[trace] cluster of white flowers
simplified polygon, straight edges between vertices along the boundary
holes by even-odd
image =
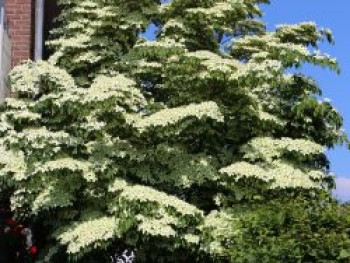
[[[109,6],[103,6],[105,7],[94,8],[93,11],[96,15],[98,18],[102,19],[106,19],[114,17],[116,17],[118,14],[115,13],[116,10]],[[119,9],[118,11],[120,11]]]
[[[301,168],[282,160],[287,153],[296,154],[301,157],[323,154],[325,150],[323,146],[311,141],[303,139],[297,139],[285,138],[277,139],[269,137],[259,137],[253,139],[241,149],[244,154],[243,158],[255,163],[253,164],[243,161],[234,163],[227,167],[222,168],[219,172],[233,177],[235,181],[245,178],[255,178],[270,183],[270,188],[319,188],[321,184],[320,180],[327,176],[325,171],[312,169],[307,167]]]
[[[263,36],[249,36],[236,40],[233,46],[232,45],[233,50],[241,50],[241,52],[246,51],[247,54],[254,54],[253,58],[256,60],[260,60],[265,57],[272,56],[274,57],[284,55],[291,55],[296,58],[299,57],[303,59],[311,55],[310,54],[309,50],[304,46],[300,44],[286,43],[281,42],[279,38],[273,33],[269,33]]]
[[[225,236],[226,238],[227,233],[233,234],[238,231],[234,228],[232,215],[230,215],[226,212],[214,210],[205,216],[203,224],[199,228],[200,230],[205,232],[208,231],[212,237],[212,240],[207,244],[203,244],[203,248],[207,253],[215,255],[219,255],[223,252],[224,246],[220,241],[225,241]]]
[[[31,101],[20,100],[15,98],[6,98],[5,101],[6,107],[7,109],[18,110],[25,110],[29,108],[34,106],[34,103]]]
[[[139,89],[135,88],[136,85],[134,81],[122,75],[118,74],[118,75],[111,77],[102,76],[98,76],[94,81],[89,89],[80,89],[81,102],[87,103],[103,101],[107,100],[111,98],[119,99],[121,103],[133,106],[143,106],[147,103],[145,98],[141,93]]]
[[[86,117],[86,122],[83,122],[85,123],[79,125],[79,127],[87,130],[88,131],[101,131],[106,125],[106,123],[97,120],[96,116],[92,116],[90,115]]]
[[[79,2],[79,5],[73,8],[72,12],[75,13],[90,14],[90,12],[94,10],[98,7],[97,3],[93,1],[86,0],[84,1]]]
[[[86,24],[90,23],[92,22],[88,19],[86,18],[82,18],[80,19],[78,20],[80,21],[72,21],[68,24],[66,26],[67,29],[75,29],[73,30],[79,29],[83,30],[84,29]],[[61,42],[55,41],[53,41],[53,40],[49,42],[54,43],[59,43]]]
[[[312,188],[321,188],[321,183],[312,179],[318,179],[327,177],[324,173],[321,175],[322,171],[318,171],[310,170],[303,171],[299,169],[294,167],[294,166],[284,162],[274,162],[273,164],[274,168],[270,172],[273,179],[273,184],[272,182],[271,188],[307,188],[305,189]],[[316,174],[319,178],[314,178]]]
[[[205,15],[208,19],[220,18],[224,18],[229,14],[235,12],[237,8],[242,8],[243,2],[243,1],[238,0],[234,1],[230,1],[226,0],[227,1],[221,1],[217,3],[214,4],[214,6],[207,8],[197,7],[199,8],[193,8],[187,9],[187,12],[197,14],[197,13]]]
[[[62,39],[52,40],[47,43],[50,45],[55,46],[59,46],[62,48],[61,49],[70,47],[71,48],[78,48],[87,47],[87,45],[89,45],[91,39],[91,35],[86,33],[81,33],[81,34],[73,38],[66,39]],[[50,57],[49,61],[54,63],[54,59]]]
[[[276,26],[277,29],[276,32],[279,37],[292,37],[298,40],[298,41],[302,40],[305,44],[307,43],[311,40],[316,41],[322,37],[322,35],[318,30],[316,25],[315,22],[302,22],[302,23],[287,25],[289,24],[281,24]]]
[[[276,25],[276,28],[279,30],[285,30],[293,33],[297,30],[299,30],[303,27],[313,28],[316,29],[316,23],[313,21],[304,21],[304,22],[296,24],[280,24]]]
[[[287,26],[279,28],[276,33],[268,33],[262,36],[249,36],[236,40],[232,46],[232,51],[240,53],[251,54],[252,61],[262,62],[265,59],[273,59],[273,58],[281,60],[282,56],[288,64],[294,63],[298,64],[303,61],[319,64],[328,64],[333,69],[337,69],[337,60],[330,57],[327,53],[322,54],[317,50],[313,52],[310,51],[305,43],[309,42],[310,36],[304,36],[304,44],[302,40],[303,36],[299,36],[301,31],[305,31],[305,34],[314,34],[313,38],[316,40],[322,37],[321,35],[316,29],[314,25],[306,23],[305,25],[303,24],[296,25],[289,27]],[[280,39],[284,34],[291,34],[298,38],[301,43],[297,43],[285,42]],[[310,28],[314,29],[314,32],[310,32]]]
[[[8,121],[7,116],[6,118],[5,114],[1,114],[3,115],[0,115],[0,134],[3,134],[13,129],[13,127]]]
[[[187,57],[191,57],[196,58],[202,61],[201,63],[206,69],[202,72],[201,76],[204,78],[210,76],[211,71],[212,72],[219,72],[217,71],[224,73],[231,74],[235,72],[240,69],[243,70],[246,66],[240,62],[239,61],[232,58],[225,58],[219,55],[209,51],[197,51],[195,52],[189,52],[184,55]]]
[[[24,120],[32,122],[34,121],[38,121],[40,120],[42,116],[40,114],[32,112],[28,110],[24,110],[12,111],[10,110],[3,114],[9,118],[7,119],[11,119],[19,121],[24,121]]]
[[[20,133],[18,133],[18,137],[21,138],[26,139],[29,141],[35,141],[41,139],[39,138],[44,138],[50,141],[55,140],[64,140],[69,138],[70,136],[69,134],[63,131],[58,131],[56,132],[50,131],[45,127],[42,127],[38,128],[29,128],[24,130]]]
[[[272,122],[280,126],[284,126],[285,124],[285,122],[276,116],[267,112],[260,110],[258,112],[258,116],[260,120],[267,122]]]
[[[156,127],[158,126],[163,127],[175,124],[182,120],[186,118],[193,117],[200,119],[206,117],[222,122],[224,117],[221,113],[219,108],[215,102],[209,102],[211,101],[198,104],[191,104],[186,106],[168,109],[161,110],[154,114],[146,117],[140,118],[136,121],[135,121],[134,125],[141,133],[151,127]]]
[[[167,31],[168,30],[170,30],[175,28],[180,29],[183,31],[186,31],[186,29],[183,23],[179,21],[174,19],[171,19],[167,21],[162,28],[162,30],[165,34]]]
[[[245,153],[244,158],[252,161],[261,159],[267,162],[270,162],[277,158],[281,157],[286,153],[294,153],[298,154],[302,156],[315,155],[319,155],[325,152],[325,148],[317,143],[304,139],[296,139],[286,138],[276,139],[269,137],[258,137],[250,141],[247,145],[242,148],[242,151]]]
[[[73,59],[74,63],[78,63],[76,64],[88,62],[89,64],[93,64],[96,63],[102,59],[104,58],[98,54],[96,51],[92,50],[88,51],[87,51],[82,54],[81,54]]]
[[[87,181],[90,182],[94,182],[98,179],[97,178],[93,170],[92,166],[90,162],[78,160],[71,158],[66,157],[68,158],[63,158],[51,161],[41,164],[37,164],[35,169],[33,173],[34,175],[38,173],[47,173],[60,171],[65,170],[67,170],[73,173],[81,173],[83,178]]]
[[[52,94],[43,96],[38,102],[43,103],[50,101],[59,108],[63,107],[67,104],[73,106],[85,104],[91,104],[108,101],[112,101],[116,108],[116,112],[126,112],[125,104],[131,111],[136,111],[140,108],[147,106],[147,101],[140,91],[136,86],[135,82],[122,75],[118,74],[112,77],[102,76],[98,76],[93,82],[90,88],[87,89],[83,88],[77,88],[66,91],[59,94]]]
[[[322,39],[324,33],[329,36],[328,37],[332,38],[332,32],[325,29],[318,30],[317,25],[313,22],[303,22],[301,23],[296,24],[292,25],[289,25],[285,24],[277,25],[276,35],[281,38],[290,39],[292,38],[305,45],[308,45],[308,43],[316,42]]]
[[[42,96],[37,102],[37,104],[44,104],[48,102],[53,102],[51,103],[59,108],[63,107],[65,104],[70,103],[79,103],[81,99],[80,93],[81,94],[82,92],[78,89],[71,89],[73,90],[68,90],[64,92],[58,93],[56,94],[52,93]]]
[[[55,85],[45,85],[45,87],[49,87],[55,89],[54,91],[63,91],[71,88],[75,86],[73,78],[65,71],[47,62],[43,61],[36,62],[38,63],[29,62],[21,64],[13,69],[9,77],[11,86],[11,89],[13,93],[27,94],[31,96],[34,96],[42,93],[42,85],[40,85],[42,79],[45,78],[49,82]]]
[[[25,177],[26,169],[26,163],[25,161],[23,152],[19,151],[15,152],[11,150],[7,150],[3,144],[4,143],[0,141],[0,178],[6,178],[6,176],[11,175],[12,175],[15,180],[21,180]]]
[[[62,131],[54,132],[47,130],[46,127],[42,127],[38,128],[31,128],[25,129],[21,132],[12,134],[13,135],[6,138],[11,144],[15,144],[21,141],[26,142],[31,148],[38,149],[44,149],[51,145],[57,147],[64,144],[70,144],[70,142],[73,142],[73,138],[69,134]]]
[[[267,175],[267,170],[257,165],[255,165],[245,162],[238,162],[233,164],[232,164],[219,170],[220,173],[225,174],[232,176],[234,176],[236,180],[238,180],[245,177],[255,177],[265,181],[268,181],[272,179]]]
[[[177,198],[177,197],[169,195],[163,192],[161,192],[150,187],[139,185],[129,186],[125,187],[120,195],[121,198],[130,201],[136,201],[142,203],[154,203],[159,205],[165,208],[169,207],[174,209],[180,214],[184,216],[188,215],[193,216],[200,216],[203,214],[201,210],[190,204]]]
[[[184,235],[183,239],[188,243],[192,245],[198,245],[200,241],[200,237],[197,235],[191,234],[188,234]]]
[[[237,181],[243,178],[255,178],[261,180],[270,184],[270,188],[274,189],[277,188],[319,188],[322,184],[312,179],[317,179],[324,178],[325,174],[320,171],[309,170],[307,171],[303,171],[297,168],[290,164],[284,162],[278,161],[273,161],[269,166],[263,167],[259,165],[255,164],[255,165],[245,162],[241,162],[235,163],[227,167],[221,169],[220,172],[227,175],[232,176],[235,181]]]
[[[151,68],[152,70],[159,69],[163,66],[161,63],[153,62],[148,62],[144,60],[140,60],[139,62],[138,60],[137,66],[138,64],[138,68]]]
[[[221,66],[216,63],[216,70],[223,70],[230,73],[229,78],[230,81],[235,81],[246,80],[250,78],[253,80],[266,80],[275,79],[277,74],[281,72],[283,68],[281,62],[274,60],[270,60],[268,59],[261,62],[256,62],[252,60],[245,64],[241,64],[241,65],[237,62],[235,62]],[[204,73],[203,77],[204,76],[208,76],[208,73]],[[252,84],[250,82],[249,86]]]
[[[114,181],[109,187],[108,191],[112,193],[120,192],[127,188],[128,186],[127,182],[124,180],[118,178],[117,177]]]
[[[278,43],[276,40],[275,42],[271,42],[267,43],[268,50],[275,50],[279,52],[280,53],[284,52],[282,53],[288,52],[289,54],[300,55],[305,56],[305,57],[310,55],[310,54],[309,50],[305,46],[297,44],[287,43]]]
[[[23,188],[19,188],[17,189],[16,189],[10,199],[11,205],[11,207],[12,211],[16,211],[18,209],[22,208],[24,203],[28,200],[26,195],[28,194],[27,189]]]
[[[183,55],[186,57],[193,57],[197,58],[201,60],[211,60],[213,61],[222,59],[222,57],[215,53],[210,51],[204,50],[198,50],[200,51],[188,52],[185,54]]]
[[[182,41],[175,41],[174,39],[168,38],[164,38],[160,41],[145,41],[138,43],[134,46],[135,49],[139,48],[148,47],[160,48],[171,49],[184,49],[185,47],[183,43],[180,42]]]
[[[113,217],[103,217],[101,218],[93,219],[86,221],[81,222],[77,222],[76,226],[59,235],[58,238],[62,245],[67,245],[67,252],[70,254],[76,254],[80,252],[86,248],[92,245],[100,244],[110,240],[116,236],[118,236],[118,220]]]
[[[168,238],[172,236],[176,236],[177,234],[175,230],[173,229],[172,225],[177,225],[179,220],[175,217],[163,213],[161,217],[162,218],[148,218],[141,215],[136,216],[137,220],[141,222],[138,226],[138,230],[143,233],[148,235],[155,236],[159,236]]]
[[[246,65],[246,71],[255,74],[261,74],[262,78],[264,76],[273,76],[274,78],[274,74],[281,71],[283,68],[282,64],[281,62],[277,60],[273,60],[267,59],[262,62],[258,63],[256,63],[253,61],[248,62]],[[271,73],[266,73],[269,71]]]
[[[273,33],[267,33],[261,36],[251,35],[249,35],[235,40],[232,46],[233,51],[238,50],[246,50],[247,54],[259,52],[263,52],[267,44],[271,42],[275,42],[279,40],[275,37]]]
[[[251,60],[254,61],[260,62],[258,61],[263,61],[270,58],[271,56],[269,52],[265,51],[259,51],[257,52],[253,54],[252,53]]]

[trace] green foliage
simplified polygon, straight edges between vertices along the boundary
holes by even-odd
[[[258,225],[258,232],[271,231],[272,226],[261,218],[265,212],[276,218],[289,213],[293,220],[307,208],[303,200],[293,203],[294,196],[301,195],[306,200],[320,200],[313,213],[301,217],[306,229],[299,229],[296,222],[277,221],[282,232],[268,238],[261,250],[273,244],[273,239],[289,240],[299,246],[298,231],[309,233],[313,228],[312,219],[326,230],[329,225],[322,223],[327,213],[318,206],[324,205],[336,209],[325,197],[334,184],[334,178],[329,172],[325,149],[344,141],[346,137],[342,130],[342,118],[328,102],[317,100],[320,90],[315,81],[300,73],[288,74],[287,69],[309,63],[338,71],[337,62],[329,56],[309,49],[325,39],[332,40],[328,31],[319,30],[312,22],[280,27],[274,32],[267,32],[259,18],[261,11],[258,5],[269,1],[174,0],[167,4],[149,0],[121,1],[62,0],[61,28],[56,29],[49,44],[55,51],[48,62],[28,62],[15,68],[10,75],[9,82],[16,97],[7,99],[0,112],[0,169],[1,187],[10,191],[11,206],[16,215],[35,221],[44,229],[46,246],[41,253],[41,262],[90,262],[125,248],[134,249],[139,262],[225,262],[243,256],[227,246],[235,233],[242,236],[241,244],[250,258],[261,252],[248,249],[252,235],[243,231]],[[347,244],[340,244],[348,233],[340,222],[338,230],[332,231],[315,253],[321,257],[321,248],[328,248],[331,236],[339,243],[327,256],[333,260],[346,256]],[[158,26],[156,41],[143,40],[140,35],[152,22]],[[283,197],[290,209],[278,214],[279,200]],[[308,256],[303,246],[290,256]],[[276,249],[276,256],[289,248],[286,242]],[[288,224],[296,230],[288,234],[285,230]],[[337,225],[340,220],[335,214],[333,220]]]
[[[234,228],[238,228],[240,231],[229,238],[231,246],[227,248],[227,252],[230,256],[232,262],[344,262],[349,262],[350,258],[350,212],[349,207],[343,206],[332,202],[324,205],[320,205],[321,200],[305,201],[304,198],[297,198],[294,200],[277,200],[259,205],[250,207],[245,210],[241,210],[239,218],[234,223]]]

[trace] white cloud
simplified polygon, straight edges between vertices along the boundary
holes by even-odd
[[[333,193],[336,198],[342,201],[350,201],[350,178],[340,177],[339,176],[336,180],[336,188]]]

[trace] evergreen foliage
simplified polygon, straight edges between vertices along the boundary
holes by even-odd
[[[272,205],[282,198],[289,200],[300,198],[301,206],[308,200],[320,200],[319,204],[329,205],[329,192],[334,185],[334,178],[329,172],[325,149],[347,140],[342,128],[342,118],[329,102],[316,99],[321,92],[315,81],[301,73],[288,73],[290,69],[309,63],[338,71],[337,61],[317,50],[318,43],[324,40],[332,42],[331,32],[319,29],[311,22],[294,25],[282,25],[274,32],[268,32],[259,18],[261,11],[258,5],[268,0],[174,0],[169,3],[152,0],[123,1],[61,0],[63,9],[60,19],[62,27],[56,30],[49,44],[55,51],[48,62],[28,62],[15,68],[8,79],[15,97],[7,99],[1,110],[0,137],[0,166],[1,188],[11,189],[11,204],[18,217],[26,217],[40,223],[47,236],[47,248],[41,252],[42,262],[50,262],[107,260],[114,249],[133,248],[138,262],[225,262],[239,258],[233,233],[242,233],[241,229],[255,218],[264,226],[261,217],[266,212],[278,217]],[[139,35],[153,22],[158,28],[156,41],[145,40]],[[255,237],[250,232],[243,234],[239,245],[245,247]],[[283,224],[279,240],[288,239],[299,232],[285,233]],[[335,260],[342,249],[338,249],[331,259]],[[256,258],[261,254],[259,250],[250,255]],[[302,212],[296,210],[292,217],[299,216]],[[349,236],[348,232],[335,232],[340,235]],[[283,247],[275,253],[286,253]]]

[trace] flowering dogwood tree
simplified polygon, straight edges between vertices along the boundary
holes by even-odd
[[[225,262],[229,260],[227,248],[232,246],[229,236],[240,231],[233,223],[249,207],[282,197],[292,199],[299,195],[306,200],[326,197],[335,182],[328,171],[328,162],[325,153],[326,148],[345,141],[341,117],[328,101],[319,101],[316,96],[321,92],[315,81],[301,73],[290,73],[289,69],[308,63],[338,71],[337,61],[317,50],[318,43],[324,40],[333,41],[329,30],[318,30],[315,24],[309,22],[293,25],[281,25],[273,32],[268,32],[260,19],[261,11],[258,5],[268,0],[202,0],[198,1],[176,0],[165,3],[155,0],[119,1],[61,0],[63,10],[60,19],[63,26],[55,31],[49,45],[55,50],[48,62],[28,62],[16,67],[10,75],[9,80],[14,97],[6,100],[0,115],[0,167],[1,187],[11,189],[12,210],[20,217],[27,217],[41,224],[47,235],[47,247],[41,251],[42,262],[60,262],[58,256],[74,261],[88,262],[105,257],[106,263],[117,249],[132,249],[138,262]],[[152,23],[157,26],[156,41],[144,40],[140,35]]]

